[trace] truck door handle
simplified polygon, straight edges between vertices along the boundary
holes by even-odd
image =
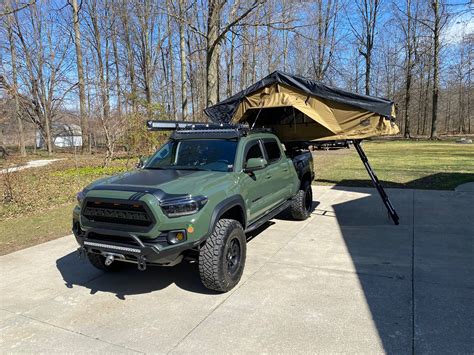
[[[270,179],[271,177],[271,175],[267,175],[266,174],[265,179]]]

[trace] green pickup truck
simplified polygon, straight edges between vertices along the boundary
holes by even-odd
[[[184,125],[174,130],[167,142],[138,169],[118,175],[98,180],[88,186],[77,195],[78,203],[73,212],[73,230],[81,255],[85,255],[95,267],[108,271],[121,270],[128,262],[137,264],[139,270],[145,270],[148,265],[175,265],[185,258],[192,258],[198,261],[200,276],[203,284],[210,289],[223,292],[229,291],[239,282],[244,268],[246,256],[246,234],[254,230],[284,211],[297,220],[304,220],[310,215],[312,204],[311,182],[314,178],[313,166],[311,153],[297,146],[284,146],[273,133],[263,130],[252,130],[245,126],[219,125]],[[149,121],[149,127],[156,121]]]

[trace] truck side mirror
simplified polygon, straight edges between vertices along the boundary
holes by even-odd
[[[140,157],[140,158],[136,166],[139,169],[145,168],[144,167],[148,161],[149,157]]]
[[[268,164],[266,160],[262,158],[251,158],[247,160],[246,165],[244,169],[245,172],[252,172],[257,170],[264,169]]]

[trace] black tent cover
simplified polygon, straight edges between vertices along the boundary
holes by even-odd
[[[236,110],[244,97],[256,91],[272,84],[277,83],[289,86],[308,94],[318,97],[364,109],[368,111],[376,113],[391,119],[393,119],[392,112],[393,101],[377,97],[359,94],[354,93],[330,86],[317,81],[312,80],[299,76],[293,75],[279,71],[275,71],[242,91],[204,110],[205,114],[214,122],[225,123],[230,122]]]

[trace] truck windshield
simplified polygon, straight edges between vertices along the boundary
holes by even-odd
[[[170,141],[164,145],[149,159],[144,168],[147,169],[165,169],[188,170],[203,170],[227,172],[233,170],[238,141],[234,140],[212,139],[194,139],[192,140],[174,140]]]

